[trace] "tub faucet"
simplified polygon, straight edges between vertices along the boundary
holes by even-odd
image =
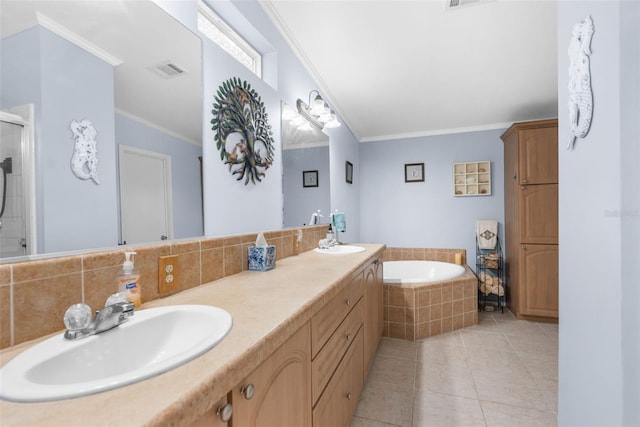
[[[65,339],[72,340],[76,340],[101,333],[111,329],[127,321],[130,317],[134,315],[134,304],[129,302],[118,302],[107,306],[101,310],[97,310],[95,318],[91,319],[91,311],[90,307],[84,304],[76,304],[70,307],[65,314],[65,323],[67,329],[64,335]]]

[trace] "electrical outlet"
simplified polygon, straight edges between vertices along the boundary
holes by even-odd
[[[158,289],[158,293],[162,296],[171,293],[177,292],[179,289],[179,282],[178,255],[171,255],[169,256],[163,256],[159,257],[159,268]]]

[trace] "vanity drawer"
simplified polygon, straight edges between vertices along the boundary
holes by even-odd
[[[352,344],[337,369],[335,374],[332,378],[313,411],[313,427],[331,427],[348,426],[351,418],[355,411],[364,382],[363,367],[363,334],[361,329],[357,334]]]
[[[317,354],[334,332],[338,326],[361,298],[364,293],[364,273],[362,272],[357,275],[355,279],[328,303],[317,313],[311,318],[312,350],[312,358],[315,358]]]
[[[364,304],[361,300],[348,315],[315,358],[312,363],[312,400],[314,404],[317,401],[325,387],[331,378],[339,363],[361,328],[363,323],[364,313]]]

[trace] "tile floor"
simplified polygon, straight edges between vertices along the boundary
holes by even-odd
[[[558,325],[517,320],[506,309],[504,313],[479,312],[478,325],[414,342],[388,338],[382,339],[350,427],[491,426],[557,426],[557,377]]]

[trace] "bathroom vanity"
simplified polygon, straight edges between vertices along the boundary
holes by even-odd
[[[154,425],[173,426],[226,425],[241,426],[258,424],[265,425],[332,426],[347,425],[353,413],[382,332],[382,256],[384,245],[366,244],[364,252],[341,255],[327,255],[309,251],[277,261],[277,268],[267,272],[245,271],[144,305],[142,309],[169,305],[200,304],[217,306],[230,312],[234,321],[231,331],[216,347],[190,362],[163,374],[119,389],[74,399],[33,404],[0,402],[0,422],[3,426],[22,425]],[[13,356],[35,344],[39,340],[12,347],[2,352],[2,364],[7,363]],[[231,423],[224,422],[220,415],[228,415],[232,407]]]

